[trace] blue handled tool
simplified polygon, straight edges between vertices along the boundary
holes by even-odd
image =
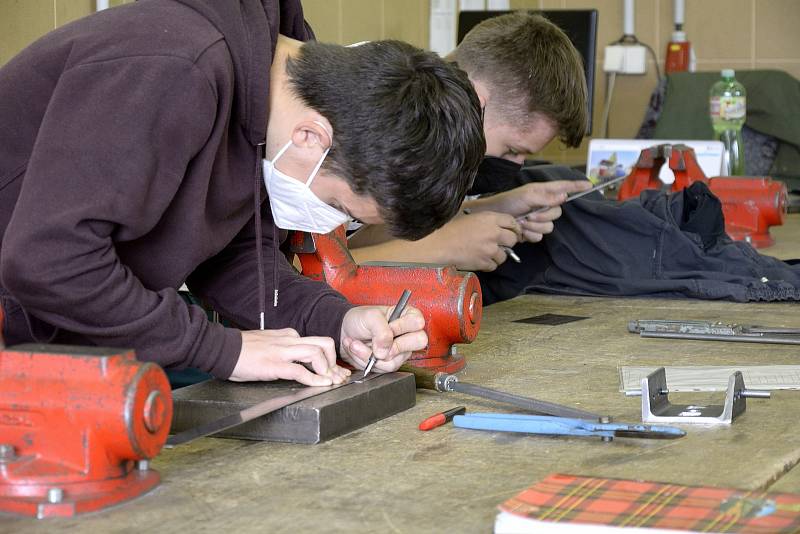
[[[599,437],[609,440],[615,437],[647,438],[656,439],[672,439],[679,438],[685,435],[684,431],[676,427],[636,424],[614,423],[600,423],[589,420],[560,417],[516,414],[486,413],[473,413],[471,414],[454,416],[453,423],[455,427],[483,430],[526,433],[550,435],[593,436]]]

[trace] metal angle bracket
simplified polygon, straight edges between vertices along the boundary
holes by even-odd
[[[665,367],[656,370],[641,381],[642,411],[642,422],[703,424],[710,425],[729,425],[746,410],[746,398],[770,398],[770,391],[754,390],[746,389],[742,373],[738,371],[734,372],[729,378],[724,405],[678,405],[669,403]]]

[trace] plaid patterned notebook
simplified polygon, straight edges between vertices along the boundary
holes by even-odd
[[[571,531],[578,532],[601,532],[624,528],[632,532],[710,532],[717,533],[736,532],[752,534],[800,533],[800,495],[783,493],[749,492],[722,488],[685,486],[662,483],[553,474],[502,504],[495,525],[495,533]]]

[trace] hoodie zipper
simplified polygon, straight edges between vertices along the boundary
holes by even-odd
[[[262,240],[263,236],[262,228],[261,207],[261,183],[263,180],[262,170],[265,142],[257,144],[255,177],[254,186],[254,204],[256,247],[258,279],[259,321],[259,326],[260,330],[265,330],[265,276],[263,260]],[[277,294],[277,283],[274,289]]]

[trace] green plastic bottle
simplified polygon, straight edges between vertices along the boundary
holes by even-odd
[[[710,92],[710,116],[715,137],[724,143],[727,159],[727,174],[734,176],[740,176],[745,174],[745,159],[742,130],[746,117],[746,91],[743,85],[735,79],[735,73],[733,69],[723,69],[721,73],[722,79],[712,86]]]

